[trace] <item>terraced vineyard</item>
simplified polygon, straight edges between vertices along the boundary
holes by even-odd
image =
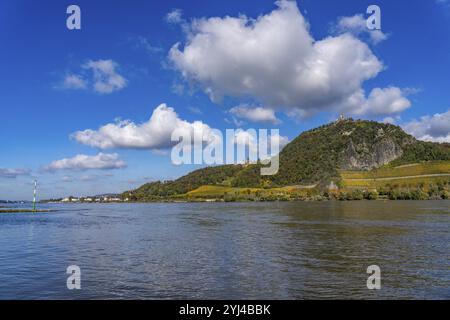
[[[420,163],[405,165],[394,167],[388,165],[371,171],[341,171],[342,183],[344,188],[375,188],[388,185],[411,186],[416,186],[423,184],[446,182],[450,181],[450,161],[436,161],[434,162]]]
[[[198,188],[189,192],[185,195],[183,195],[184,198],[197,199],[243,199],[241,198],[250,199],[255,197],[260,198],[288,195],[295,193],[301,193],[302,190],[298,189],[294,187],[286,187],[265,189],[261,188],[248,188],[232,187],[213,185],[206,185]]]

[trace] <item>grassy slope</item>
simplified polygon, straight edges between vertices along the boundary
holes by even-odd
[[[294,197],[306,197],[310,189],[301,189],[293,187],[284,187],[264,189],[265,188],[250,188],[207,185],[208,186],[203,186],[191,191],[184,195],[175,196],[179,199],[191,200],[212,199],[221,199],[226,201],[247,200],[265,200],[282,199],[288,200]]]
[[[385,166],[376,170],[368,171],[340,171],[343,182],[344,189],[347,188],[376,188],[388,185],[409,186],[418,186],[422,184],[436,183],[441,182],[450,181],[450,161],[437,161],[433,162],[420,163],[398,166]],[[295,187],[283,187],[266,189],[260,188],[235,187],[219,185],[204,185],[183,195],[183,197],[191,198],[204,199],[223,198],[227,196],[237,197],[251,195],[268,196],[276,194],[283,194],[287,195],[292,194],[298,195],[305,194],[309,188],[302,189]],[[441,175],[439,176],[428,176],[430,175]]]
[[[450,181],[450,161],[435,161],[433,162],[428,162],[397,166],[388,165],[375,170],[367,171],[341,171],[342,183],[344,188],[346,187],[351,188],[358,187],[375,188],[388,185],[393,185],[416,186],[422,184],[435,183],[447,181]]]

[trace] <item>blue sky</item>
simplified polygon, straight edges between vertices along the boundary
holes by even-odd
[[[193,169],[190,165],[176,166],[171,164],[167,130],[201,121],[209,128],[279,128],[281,136],[293,139],[302,131],[331,121],[341,112],[356,118],[394,122],[418,138],[431,141],[450,142],[450,7],[446,1],[376,1],[381,10],[381,28],[376,35],[363,27],[371,1],[300,0],[296,2],[250,1],[193,1],[184,1],[57,1],[1,1],[0,6],[0,149],[0,199],[30,199],[32,179],[39,179],[41,198],[120,192],[156,179],[173,179]],[[71,3],[81,7],[81,30],[68,30],[66,9]],[[148,122],[153,113],[154,122]]]

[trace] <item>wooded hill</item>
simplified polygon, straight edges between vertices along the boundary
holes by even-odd
[[[125,192],[122,196],[134,201],[151,201],[185,194],[203,186],[216,186],[242,188],[260,188],[265,189],[298,186],[317,185],[317,188],[326,189],[332,180],[337,185],[342,186],[343,179],[341,172],[357,171],[368,172],[381,168],[385,170],[408,164],[424,163],[440,161],[450,161],[450,145],[419,141],[395,125],[363,120],[344,119],[302,133],[288,144],[280,153],[280,163],[279,172],[273,176],[260,176],[260,164],[240,165],[227,165],[203,168],[192,172],[174,181],[156,182],[148,183],[134,190]],[[449,167],[443,166],[444,175]]]

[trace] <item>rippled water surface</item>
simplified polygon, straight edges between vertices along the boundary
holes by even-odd
[[[166,204],[102,204],[46,205],[58,211],[50,213],[0,213],[0,299],[123,299],[139,298],[152,299],[175,299],[190,298],[233,299],[390,298],[450,299],[450,201],[402,201],[394,202],[347,202],[230,203]],[[381,267],[382,290],[371,291],[366,288],[367,267],[374,264]],[[66,286],[66,267],[77,264],[81,269],[81,290],[68,290]]]

